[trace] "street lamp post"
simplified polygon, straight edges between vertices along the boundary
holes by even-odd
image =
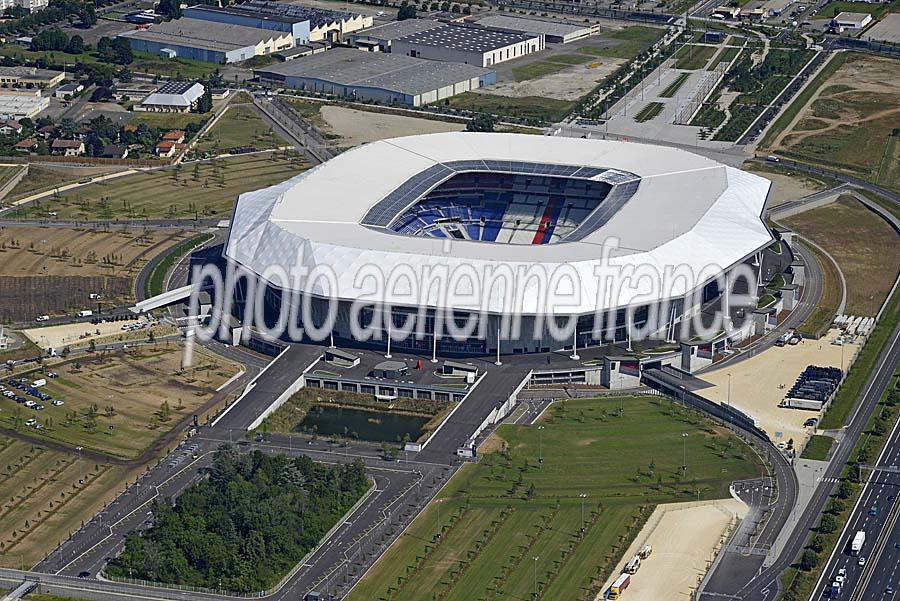
[[[686,439],[689,435],[686,433],[682,433],[683,447],[683,460],[682,471],[686,474],[687,467],[686,456]]]
[[[538,597],[537,578],[537,563],[540,556],[533,556],[533,587],[532,600],[537,601]]]
[[[580,535],[583,539],[585,534],[584,515],[584,505],[585,499],[587,495],[586,493],[580,493],[581,505],[581,522]]]
[[[542,447],[542,432],[545,426],[541,425],[542,426],[538,426],[539,440],[539,458],[538,456],[539,469],[542,469],[543,460]]]

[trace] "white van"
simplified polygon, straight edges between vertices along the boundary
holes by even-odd
[[[44,322],[49,320],[50,319],[49,315],[41,315],[37,317],[36,317],[35,321],[38,322]]]
[[[80,317],[89,317],[93,315],[93,314],[92,310],[83,310],[78,313],[79,318]]]

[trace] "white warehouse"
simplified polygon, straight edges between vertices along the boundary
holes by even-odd
[[[462,63],[484,67],[488,67],[543,50],[545,46],[545,35],[540,33],[524,33],[498,30],[473,26],[450,24],[420,32],[392,41],[391,53],[432,60]]]

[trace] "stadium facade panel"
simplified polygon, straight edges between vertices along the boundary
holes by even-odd
[[[710,282],[754,258],[775,239],[761,218],[770,187],[769,181],[683,150],[634,143],[513,134],[484,134],[460,132],[414,136],[375,142],[350,150],[281,184],[239,196],[223,255],[269,283],[264,299],[271,314],[282,311],[293,290],[310,292],[324,320],[324,298],[337,300],[336,338],[358,338],[351,326],[363,322],[381,340],[416,316],[415,335],[393,340],[397,348],[429,350],[437,339],[439,351],[473,354],[494,352],[499,337],[501,352],[538,352],[565,346],[550,322],[576,317],[579,346],[625,339],[628,324],[644,324],[650,315],[664,315],[665,327],[696,314],[723,288]],[[453,341],[448,323],[476,313],[486,316],[474,334]],[[640,274],[691,273],[661,286]],[[450,295],[425,274],[448,273]],[[381,273],[387,284],[374,291],[368,273]],[[317,269],[331,272],[331,279],[310,277]],[[516,332],[505,327],[512,315],[520,321]],[[376,319],[383,311],[392,314],[392,323]],[[470,291],[470,304],[458,301]]]

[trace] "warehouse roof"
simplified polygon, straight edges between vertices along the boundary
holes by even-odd
[[[199,83],[189,82],[170,82],[165,85],[156,92],[150,94],[140,103],[143,105],[166,106],[188,107],[201,97],[205,91],[203,85]]]
[[[346,48],[335,48],[326,52],[255,70],[256,74],[264,76],[272,74],[282,77],[312,78],[342,85],[386,89],[410,95],[415,95],[491,73],[488,69],[465,64],[423,60],[396,54],[374,53]]]
[[[313,27],[338,21],[354,19],[362,15],[345,11],[339,11],[308,6],[278,2],[270,2],[263,0],[251,0],[241,6],[245,9],[268,15],[276,14],[281,16],[298,20],[309,20]]]
[[[865,23],[867,19],[871,19],[871,15],[869,13],[849,12],[841,12],[833,19],[837,22],[860,24]]]
[[[168,44],[185,46],[223,52],[256,45],[263,41],[290,35],[252,27],[187,18],[182,18],[153,25],[149,29],[130,31],[118,35],[122,37],[134,38]]]
[[[542,33],[549,36],[563,37],[584,32],[591,28],[583,26],[536,19],[529,19],[498,14],[487,16],[477,21],[480,26],[524,32]]]
[[[200,10],[237,16],[254,18],[266,21],[270,21],[291,24],[307,21],[309,18],[292,16],[250,9],[237,5],[226,7],[221,7],[213,5],[204,5],[202,4],[189,7],[193,10]]]
[[[487,28],[458,25],[444,25],[444,26],[417,33],[401,38],[403,42],[420,45],[444,48],[468,52],[479,52],[483,53],[533,39],[533,35],[495,30]]]
[[[359,37],[369,37],[384,40],[393,40],[444,26],[444,24],[438,21],[430,19],[406,19],[408,20],[390,22],[385,24],[358,31],[354,34]]]

